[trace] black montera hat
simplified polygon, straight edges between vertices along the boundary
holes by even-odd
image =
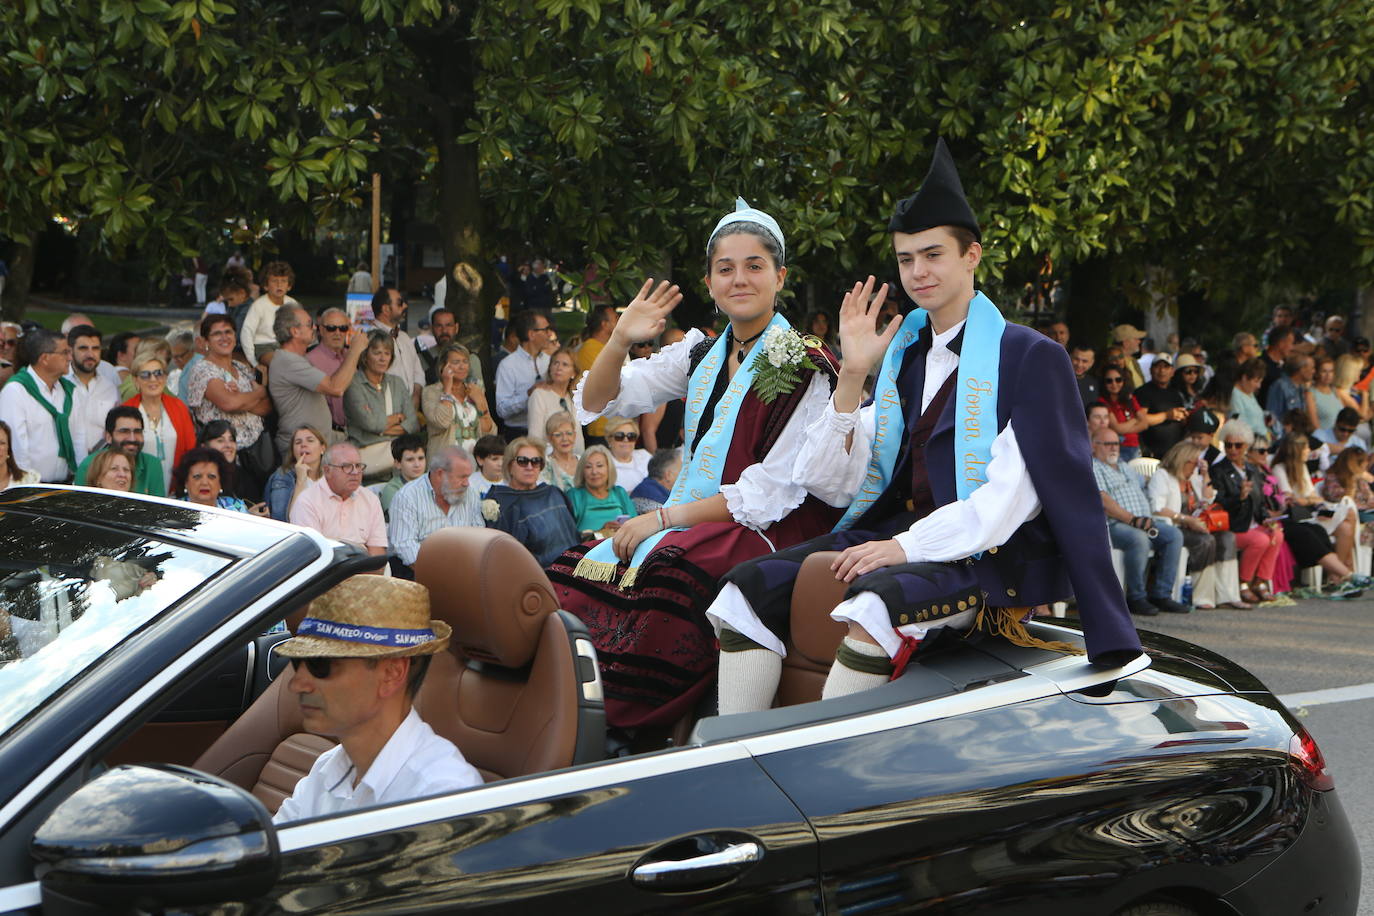
[[[955,165],[944,140],[940,138],[937,143],[931,166],[922,184],[915,194],[899,202],[888,226],[890,231],[913,233],[940,226],[959,226],[970,230],[979,241],[982,234],[975,216],[965,197]]]

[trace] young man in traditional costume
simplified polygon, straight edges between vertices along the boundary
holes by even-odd
[[[917,193],[899,203],[890,224],[902,284],[918,307],[880,331],[876,319],[886,288],[873,297],[873,277],[846,295],[840,313],[841,348],[845,358],[833,399],[811,429],[798,456],[794,480],[822,499],[847,511],[833,532],[732,569],[708,615],[720,633],[720,713],[768,709],[778,684],[795,578],[804,558],[817,551],[841,551],[831,568],[849,587],[832,617],[850,626],[823,690],[825,699],[876,687],[897,675],[928,632],[942,626],[998,631],[1024,644],[1037,644],[1021,625],[1030,607],[1077,595],[1090,662],[1115,668],[1140,654],[1140,644],[1112,569],[1102,506],[1094,483],[1079,394],[1065,349],[1029,328],[1007,323],[990,300],[973,288],[981,253],[980,231],[944,142],[939,141],[930,171]],[[862,383],[881,359],[873,405],[859,410]]]
[[[684,464],[662,509],[626,521],[610,540],[571,549],[549,568],[561,605],[587,623],[601,662],[608,724],[623,728],[671,723],[690,711],[710,685],[717,658],[714,633],[705,616],[721,576],[743,560],[803,541],[832,528],[839,514],[795,482],[793,467],[807,430],[828,403],[835,374],[831,357],[814,339],[803,340],[775,309],[786,276],[784,236],[775,219],[739,200],[736,209],[721,219],[708,241],[706,283],[717,308],[731,320],[727,331],[712,340],[696,329],[651,357],[625,362],[630,344],[658,336],[682,296],[677,286],[647,282],[620,319],[573,396],[583,425],[602,415],[637,416],[671,400],[686,397]]]

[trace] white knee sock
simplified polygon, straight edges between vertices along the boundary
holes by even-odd
[[[845,696],[878,687],[887,682],[891,675],[891,663],[885,650],[879,646],[851,638],[845,637],[824,686],[822,700]],[[858,670],[845,662],[844,655],[850,655],[851,661],[856,661],[855,656],[862,656],[864,660],[872,659],[873,664],[863,665],[870,670]]]
[[[723,715],[769,710],[772,705],[779,685],[782,657],[770,650],[760,647],[738,651],[721,650],[719,661],[718,688],[718,714]]]

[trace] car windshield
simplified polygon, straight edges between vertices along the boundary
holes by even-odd
[[[139,629],[229,564],[230,559],[134,533],[55,519],[0,512],[0,694],[7,698],[0,706],[0,735],[4,734]]]

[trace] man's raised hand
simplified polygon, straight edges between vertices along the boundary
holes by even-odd
[[[873,293],[875,278],[871,274],[863,284],[856,283],[843,299],[839,315],[839,329],[840,345],[845,367],[860,370],[866,376],[879,363],[901,324],[896,318],[880,331],[877,327],[878,317],[889,287],[885,282],[874,297]]]
[[[621,346],[627,347],[631,344],[654,339],[666,328],[666,317],[681,301],[683,296],[678,286],[662,280],[655,289],[653,277],[645,281],[638,294],[621,315],[612,335]]]

